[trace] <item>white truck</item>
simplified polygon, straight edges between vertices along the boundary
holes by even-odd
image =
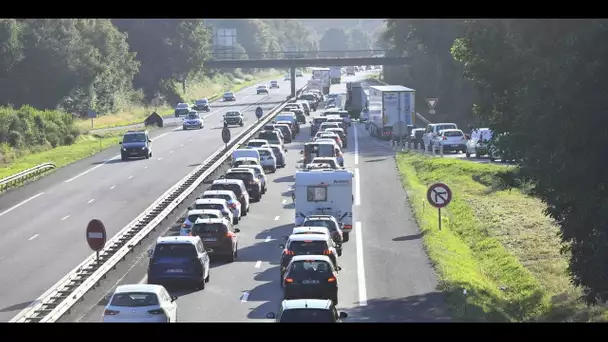
[[[333,84],[340,84],[341,80],[341,67],[340,67],[335,66],[330,68],[330,83]]]
[[[330,69],[328,68],[314,68],[312,72],[312,78],[317,80],[321,80],[323,85],[323,89],[322,91],[325,95],[329,94],[330,84]]]
[[[353,181],[354,175],[350,171],[344,170],[328,170],[308,170],[296,171],[295,178],[294,196],[295,204],[295,222],[296,226],[301,225],[306,217],[313,215],[331,215],[335,217],[341,225],[343,231],[344,241],[348,241],[350,232],[352,231],[353,211],[354,200],[353,191]]]
[[[394,140],[405,139],[408,134],[408,126],[413,127],[415,120],[415,90],[403,86],[393,85],[385,86],[370,86],[368,100],[369,129],[371,135],[386,140]]]

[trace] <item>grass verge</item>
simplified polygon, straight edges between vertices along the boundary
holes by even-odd
[[[551,219],[543,214],[544,205],[541,201],[526,194],[526,184],[517,189],[504,190],[499,175],[510,170],[500,165],[479,164],[458,160],[435,158],[413,153],[399,153],[396,158],[399,171],[420,228],[424,235],[424,244],[440,278],[440,288],[446,293],[447,303],[454,319],[464,321],[604,321],[608,319],[606,307],[588,307],[577,300],[582,293],[569,282],[567,255],[560,254],[561,243],[558,234],[558,228]],[[438,230],[437,210],[426,204],[426,192],[429,185],[438,181],[446,182],[452,189],[453,199],[447,208],[442,209],[442,231]]]
[[[192,84],[182,96],[186,101],[191,102],[201,98],[206,98],[213,100],[221,96],[222,92],[230,90],[236,92],[246,87],[268,80],[279,77],[282,73],[273,69],[268,71],[263,71],[254,75],[245,75],[245,79],[229,78],[223,75],[219,75],[208,81]],[[101,116],[94,120],[92,128],[90,119],[77,120],[74,125],[84,132],[93,129],[99,129],[125,126],[142,123],[146,117],[150,114],[153,109],[140,106],[133,106],[117,113]],[[162,116],[173,114],[173,109],[164,105],[155,110]]]
[[[125,131],[114,131],[97,135],[100,137],[87,134],[79,136],[74,144],[67,146],[63,146],[36,153],[31,154],[20,157],[10,164],[0,168],[0,179],[4,178],[43,163],[48,162],[53,162],[59,168],[95,154],[106,148],[117,145]]]

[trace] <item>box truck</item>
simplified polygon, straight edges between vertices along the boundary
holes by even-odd
[[[363,85],[359,82],[347,82],[347,90],[345,102],[344,109],[348,111],[350,118],[355,119],[359,118],[362,110],[367,107],[367,97],[364,90]]]
[[[330,83],[333,84],[340,84],[341,80],[341,67],[335,67],[335,66],[330,68]]]
[[[369,113],[369,129],[371,135],[386,140],[396,140],[405,139],[408,134],[408,126],[413,128],[415,120],[415,90],[403,86],[393,85],[385,86],[369,86],[369,93],[368,107]]]
[[[325,95],[329,94],[330,86],[330,69],[328,68],[315,68],[312,73],[313,75],[312,79],[321,80],[323,85],[323,94]]]

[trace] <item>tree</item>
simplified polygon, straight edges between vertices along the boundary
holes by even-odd
[[[346,51],[350,50],[350,37],[344,29],[332,28],[326,30],[323,36],[319,42],[319,50],[321,51],[320,56],[323,57],[344,57],[348,54]],[[322,52],[324,51],[332,51],[330,52]]]
[[[362,50],[359,52],[353,52],[349,53],[349,57],[370,57],[371,53],[364,50],[373,50],[373,44],[372,37],[370,34],[359,29],[352,29],[348,31],[349,36],[349,40],[352,50]]]
[[[481,122],[486,123],[498,134],[507,133],[501,142],[501,148],[507,148],[517,156],[521,176],[533,180],[535,184],[534,193],[547,204],[547,212],[560,226],[561,237],[567,247],[562,251],[570,253],[570,272],[574,284],[582,286],[587,303],[605,302],[608,298],[608,274],[605,269],[608,262],[608,213],[604,208],[608,192],[604,184],[608,183],[607,162],[603,157],[605,139],[602,128],[608,121],[604,113],[608,105],[605,93],[608,81],[604,76],[608,70],[608,48],[604,43],[608,37],[608,21],[604,20],[475,20],[466,22],[464,36],[453,45],[454,57],[465,63],[466,76],[474,81],[481,94],[476,110]]]
[[[5,77],[9,74],[12,68],[23,59],[23,43],[22,41],[23,25],[14,19],[0,19],[0,78]]]

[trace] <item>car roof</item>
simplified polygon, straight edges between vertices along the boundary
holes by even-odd
[[[234,192],[230,190],[207,190],[203,192],[203,195],[207,195],[205,194],[211,195],[216,194],[220,195],[225,194],[229,195],[234,196]]]
[[[197,243],[200,239],[198,236],[162,236],[158,238],[156,243],[159,244],[171,243],[172,244],[189,244],[193,245]]]
[[[297,309],[330,309],[332,304],[331,300],[311,299],[292,299],[290,300],[283,300],[281,304],[282,310]]]
[[[185,216],[204,214],[202,213],[208,212],[206,213],[216,211],[220,213],[221,215],[221,211],[217,209],[193,209],[187,211],[187,215]]]
[[[306,217],[304,220],[304,222],[312,220],[337,220],[334,216],[330,215],[320,215],[314,216]],[[333,159],[332,157],[331,159]]]
[[[243,186],[244,184],[244,182],[242,180],[238,179],[218,179],[213,181],[212,185],[215,184],[229,184],[242,183]]]
[[[289,236],[289,240],[292,241],[306,241],[310,240],[321,241],[326,241],[328,237],[321,235],[293,235],[293,234]]]
[[[195,222],[195,224],[208,223],[220,223],[224,224],[225,222],[225,218],[198,218]]]
[[[226,200],[225,199],[213,198],[205,198],[203,199],[198,199],[194,202],[197,204],[212,203],[213,203],[220,204],[218,203],[226,202]]]
[[[159,285],[149,284],[127,284],[125,285],[120,285],[115,289],[114,294],[119,293],[142,292],[156,293],[156,294],[160,293],[163,287],[163,286]]]
[[[257,163],[257,158],[251,157],[239,157],[234,159],[236,160],[234,161],[256,161]]]
[[[317,261],[325,261],[331,264],[331,260],[328,256],[324,255],[298,255],[292,257],[291,261],[306,261],[310,260]],[[309,236],[311,235],[306,235]]]
[[[236,167],[238,168],[231,168],[226,171],[226,173],[235,172],[243,172],[252,173],[253,171],[247,168],[242,168]]]

